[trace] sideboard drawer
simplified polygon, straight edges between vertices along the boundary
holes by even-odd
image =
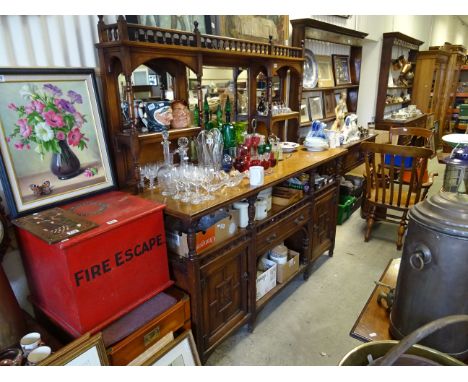
[[[307,203],[296,211],[285,217],[280,219],[267,228],[261,231],[257,236],[257,253],[261,253],[268,250],[270,248],[279,243],[296,231],[302,226],[308,222],[311,216],[311,210],[310,203]]]
[[[169,332],[178,330],[182,328],[186,329],[190,328],[190,302],[188,297],[185,293],[173,287],[165,291],[165,293],[177,299],[177,302],[166,310],[124,338],[110,346],[106,346],[110,364],[113,365],[126,365],[142,353],[149,347],[155,343]],[[130,326],[132,321],[139,319],[137,318],[129,318]]]

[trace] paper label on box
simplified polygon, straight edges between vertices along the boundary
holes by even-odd
[[[107,221],[106,224],[111,225],[116,223],[119,221],[116,219],[112,219],[114,220]]]

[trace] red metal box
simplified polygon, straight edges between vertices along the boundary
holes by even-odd
[[[88,331],[97,331],[145,301],[172,285],[169,275],[163,217],[163,205],[121,192],[116,191],[81,200],[62,207],[97,223],[99,227],[52,245],[47,243],[23,229],[17,229],[30,289],[34,304],[67,332],[76,337]]]

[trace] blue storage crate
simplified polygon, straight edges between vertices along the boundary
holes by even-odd
[[[402,158],[404,158],[404,164],[405,168],[411,168],[413,159],[412,157],[403,157],[399,155],[395,155],[394,164],[394,166],[399,167],[401,166]],[[386,165],[390,165],[391,163],[391,159],[392,155],[388,154],[385,154],[384,158],[384,162]]]

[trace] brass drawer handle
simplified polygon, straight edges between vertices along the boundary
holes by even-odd
[[[304,215],[299,216],[301,217],[295,219],[294,222],[297,225],[301,223],[301,222],[305,220],[305,219]]]
[[[273,240],[277,238],[277,234],[275,233],[271,235],[266,239],[266,242],[270,244]]]
[[[145,347],[149,345],[152,341],[158,337],[159,337],[160,331],[160,329],[158,325],[157,327],[152,330],[145,335],[144,338],[144,345]]]

